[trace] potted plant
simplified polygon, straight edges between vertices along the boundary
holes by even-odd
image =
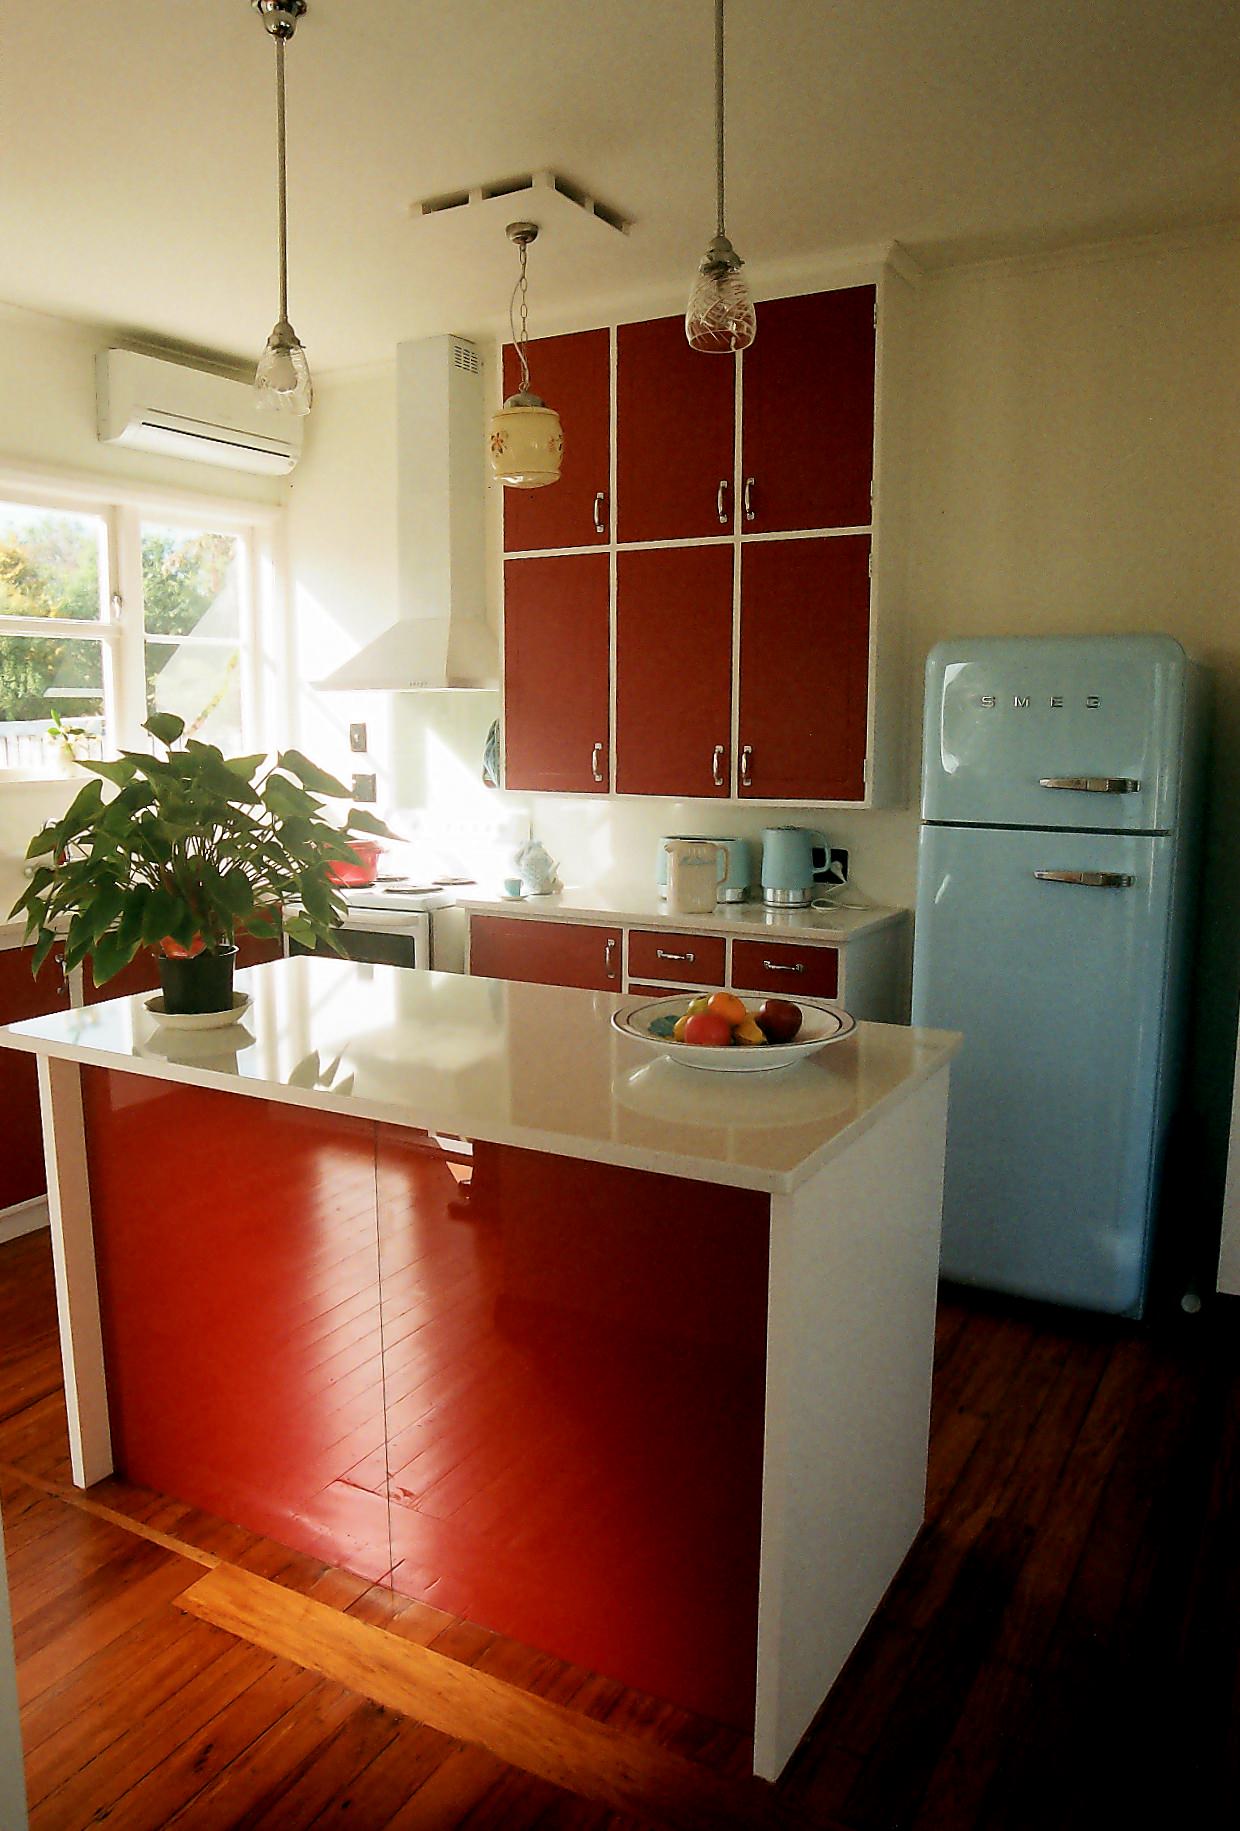
[[[230,1010],[238,928],[260,937],[286,931],[309,947],[320,939],[340,951],[333,932],[346,907],[333,886],[332,865],[355,860],[348,833],[390,834],[383,822],[365,810],[351,809],[342,829],[325,819],[320,797],[347,799],[346,787],[295,750],[281,751],[273,764],[264,754],[228,758],[214,745],[190,740],[178,749],[185,722],[172,713],[156,713],[145,724],[163,754],[124,751],[116,761],[81,760],[95,778],[83,787],[63,817],[44,826],[27,847],[27,858],[41,861],[11,914],[25,913],[27,940],[35,940],[33,971],[38,972],[66,920],[64,967],[69,972],[89,955],[96,985],[106,983],[144,948],[157,948],[166,1010],[173,1012]],[[294,899],[300,907],[286,919],[282,909]],[[103,780],[118,790],[105,801]]]

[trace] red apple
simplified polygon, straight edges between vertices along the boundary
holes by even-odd
[[[689,1016],[684,1029],[684,1042],[692,1046],[719,1047],[730,1046],[732,1039],[732,1026],[725,1018],[710,1010]]]
[[[779,998],[769,998],[763,1002],[756,1015],[756,1022],[770,1043],[785,1044],[795,1039],[802,1025],[803,1015],[797,1004]]]

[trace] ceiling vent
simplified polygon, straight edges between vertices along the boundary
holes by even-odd
[[[560,198],[574,209],[619,233],[628,235],[633,222],[615,208],[594,196],[562,175],[548,170],[501,178],[470,189],[463,189],[416,201],[409,206],[409,215],[415,219],[439,216],[500,200],[517,214],[529,216],[541,205],[553,204]]]

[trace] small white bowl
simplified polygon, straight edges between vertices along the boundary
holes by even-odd
[[[648,1026],[655,1017],[680,1017],[699,994],[667,998],[636,1000],[612,1014],[611,1023],[623,1035],[629,1036],[690,1067],[719,1072],[743,1073],[766,1072],[793,1065],[851,1034],[857,1025],[851,1015],[838,1007],[813,1000],[795,1000],[802,1013],[802,1026],[796,1038],[787,1044],[739,1045],[708,1047],[675,1042],[672,1038],[652,1034]],[[752,1016],[763,1001],[742,1001]]]

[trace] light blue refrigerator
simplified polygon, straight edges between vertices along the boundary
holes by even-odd
[[[1202,674],[1171,637],[985,638],[938,645],[928,657],[912,1022],[962,1031],[966,1042],[954,1069],[947,1152],[942,1269],[948,1279],[1092,1310],[1139,1316],[1145,1303],[1161,1151],[1177,1087],[1187,984],[1203,715]]]

